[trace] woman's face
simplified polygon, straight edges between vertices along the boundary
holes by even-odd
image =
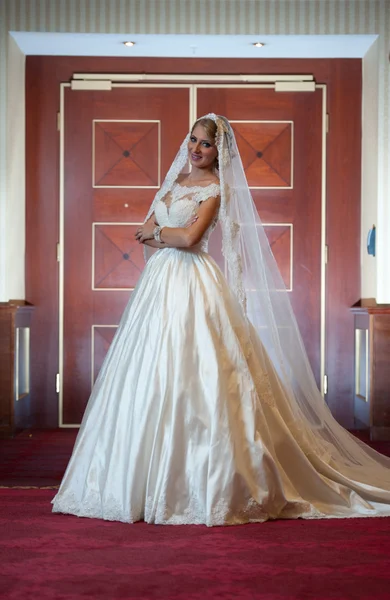
[[[188,144],[189,158],[191,165],[201,169],[206,169],[212,167],[215,163],[218,153],[217,148],[215,144],[215,140],[210,139],[205,129],[201,124],[197,124],[191,134]]]

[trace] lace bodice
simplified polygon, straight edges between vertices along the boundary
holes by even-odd
[[[185,186],[175,183],[169,193],[162,199],[157,202],[155,206],[155,214],[156,220],[161,227],[185,227],[189,221],[196,213],[201,202],[205,201],[209,198],[218,196],[220,193],[220,186],[216,182],[204,187],[200,186]],[[208,240],[218,220],[218,214],[203,236],[201,241],[196,247],[192,247],[191,250],[199,250],[207,252],[208,246]]]

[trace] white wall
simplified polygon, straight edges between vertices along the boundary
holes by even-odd
[[[7,193],[6,189],[7,185],[6,176],[7,172],[6,157],[7,131],[6,132],[7,114],[7,82],[6,78],[7,70],[7,31],[6,6],[5,2],[0,2],[0,301],[8,301],[9,297],[8,295],[6,275],[7,275],[7,235],[6,237],[7,225],[6,202]]]
[[[362,283],[361,298],[377,298],[377,258],[367,254],[366,248],[367,234],[373,225],[378,226],[378,64],[379,42],[377,41],[371,47],[363,59],[363,92],[362,115],[362,187],[361,210],[361,275]],[[381,225],[378,230],[383,231]]]
[[[7,120],[6,190],[5,215],[6,230],[5,235],[5,261],[7,266],[5,283],[6,299],[25,299],[25,293],[25,56],[10,35],[8,41]]]

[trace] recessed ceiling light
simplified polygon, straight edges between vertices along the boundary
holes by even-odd
[[[263,47],[265,44],[261,42],[256,42],[252,44],[253,46],[258,47]]]
[[[135,42],[133,41],[127,41],[123,42],[124,45],[128,47],[131,47],[135,45]]]

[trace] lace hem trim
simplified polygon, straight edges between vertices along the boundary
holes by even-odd
[[[355,513],[339,515],[323,513],[307,502],[290,502],[276,514],[270,514],[263,509],[261,505],[251,498],[239,508],[231,510],[226,500],[220,499],[207,513],[198,499],[192,498],[185,509],[180,514],[172,513],[164,498],[157,501],[151,496],[147,497],[144,507],[139,506],[130,510],[126,511],[112,495],[103,502],[98,492],[89,493],[87,497],[80,501],[74,493],[68,492],[63,494],[58,494],[53,500],[53,513],[60,513],[71,514],[81,517],[93,518],[130,523],[142,521],[150,523],[172,525],[196,525],[219,526],[236,525],[250,523],[262,523],[268,520],[285,519],[329,519],[386,517],[390,516],[390,510],[384,514],[376,512],[361,514]]]

